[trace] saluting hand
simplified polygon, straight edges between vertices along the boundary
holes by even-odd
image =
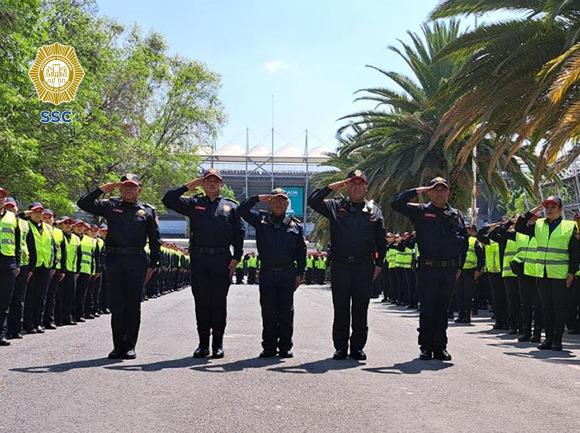
[[[266,203],[271,201],[273,196],[270,194],[261,194],[257,196],[260,202]]]
[[[341,189],[351,182],[351,180],[350,178],[345,180],[336,182],[333,183],[328,185],[328,188],[332,190],[333,191],[337,191]]]
[[[185,185],[188,189],[189,191],[193,191],[198,187],[202,185],[203,179],[201,178],[197,178],[193,180],[192,180]]]
[[[543,208],[543,205],[541,204],[535,207],[531,210],[530,209],[530,213],[534,214],[538,214]]]
[[[114,182],[116,183],[108,183],[101,186],[98,188],[105,193],[110,193],[116,189],[120,186],[120,183],[118,182]]]
[[[427,186],[425,187],[419,187],[415,188],[417,194],[421,194],[429,191],[433,189],[435,187],[433,186]]]

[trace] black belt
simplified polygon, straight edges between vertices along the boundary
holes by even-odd
[[[141,254],[145,254],[144,247],[106,247],[105,252],[107,253],[105,254],[120,255],[128,255]]]
[[[459,262],[456,258],[450,259],[431,259],[420,257],[419,260],[420,265],[436,268],[453,268],[459,266]]]
[[[199,254],[212,256],[222,254],[229,252],[229,248],[227,247],[197,247],[195,246],[191,248],[191,251]]]
[[[351,256],[346,257],[340,256],[334,256],[333,254],[332,259],[334,260],[341,263],[346,263],[351,264],[362,263],[366,261],[372,261],[372,257],[370,255],[368,256],[359,256],[361,257]]]
[[[263,265],[261,269],[262,271],[279,272],[294,270],[295,269],[293,265],[289,264],[290,265],[278,266],[267,266]]]

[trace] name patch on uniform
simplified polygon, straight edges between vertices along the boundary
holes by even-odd
[[[122,213],[125,211],[121,210],[123,209],[113,208],[112,211],[118,213]]]
[[[197,210],[201,210],[205,211],[206,209],[206,207],[200,206],[195,206],[196,211]]]
[[[437,215],[432,213],[426,213],[425,212],[424,217],[428,218],[433,219],[437,217]]]

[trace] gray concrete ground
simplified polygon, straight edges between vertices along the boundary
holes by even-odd
[[[294,360],[259,360],[261,323],[256,286],[231,286],[225,360],[195,360],[191,356],[196,344],[191,293],[187,289],[144,304],[137,361],[110,361],[105,358],[111,347],[108,315],[81,325],[27,337],[0,351],[0,432],[9,432],[317,432],[580,432],[580,339],[567,337],[564,353],[538,352],[533,345],[520,343],[503,334],[490,331],[490,320],[477,317],[473,326],[451,326],[449,333],[453,363],[418,361],[416,341],[417,313],[372,301],[369,316],[368,362],[333,361],[331,335],[332,309],[329,289],[313,286],[300,288],[296,296]]]

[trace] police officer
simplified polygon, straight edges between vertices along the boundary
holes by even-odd
[[[461,273],[457,281],[457,299],[458,317],[454,323],[471,324],[472,303],[475,293],[476,282],[479,278],[484,264],[484,252],[480,243],[477,239],[477,228],[473,225],[467,226],[468,240],[468,248],[465,261],[463,265]]]
[[[51,267],[50,281],[46,300],[43,323],[45,329],[53,330],[57,328],[57,323],[62,324],[62,313],[61,304],[57,301],[60,297],[61,283],[64,277],[64,269],[66,265],[66,250],[62,231],[57,227],[55,227],[54,213],[49,209],[45,209],[43,213],[43,222],[49,227],[53,240],[53,259]]]
[[[19,265],[20,261],[20,231],[17,218],[14,213],[4,209],[5,200],[7,196],[7,191],[0,187],[0,346],[9,346],[10,342],[7,340],[8,316],[16,279],[17,276],[20,271]]]
[[[76,283],[78,275],[79,260],[80,254],[80,239],[72,230],[72,226],[75,221],[71,218],[66,216],[60,219],[60,224],[63,235],[63,241],[66,251],[66,259],[64,267],[64,277],[62,281],[61,293],[62,311],[62,326],[76,325],[75,303],[76,305]]]
[[[435,358],[441,360],[452,360],[447,350],[447,337],[446,332],[448,324],[447,311],[452,292],[465,260],[468,247],[467,233],[463,219],[457,210],[450,207],[447,203],[450,193],[449,184],[444,178],[436,177],[430,181],[428,186],[412,189],[398,194],[392,203],[392,209],[406,216],[414,223],[417,236],[417,242],[421,252],[418,264],[418,284],[420,288],[421,304],[419,333],[420,359],[425,360]],[[419,194],[427,193],[431,201],[426,204],[410,202]]]
[[[109,294],[108,298],[112,315],[111,320],[114,348],[109,355],[109,359],[136,359],[135,347],[137,342],[140,323],[140,308],[142,288],[151,276],[158,265],[160,252],[160,237],[158,224],[154,208],[148,204],[140,201],[141,183],[135,174],[128,174],[121,177],[120,182],[106,184],[78,200],[78,206],[85,211],[105,218],[109,229],[105,244]],[[111,193],[119,187],[121,198],[99,199],[100,195]],[[148,239],[151,253],[149,261],[144,249]]]
[[[556,196],[549,196],[541,204],[525,214],[519,217],[516,223],[516,231],[536,238],[537,247],[536,254],[536,265],[539,276],[538,289],[543,309],[543,315],[545,327],[545,340],[537,347],[541,350],[561,351],[564,328],[569,316],[569,310],[572,299],[572,287],[578,267],[580,256],[577,227],[575,222],[562,219],[562,200]],[[532,225],[527,222],[544,207],[546,217],[537,219]]]
[[[278,354],[282,358],[291,358],[294,311],[294,292],[303,281],[306,264],[306,247],[302,225],[299,220],[286,215],[289,202],[287,192],[280,188],[276,188],[269,194],[258,195],[245,200],[238,209],[239,215],[255,228],[257,246],[261,261],[259,285],[263,327],[261,358],[269,358]],[[269,211],[256,211],[252,209],[258,202],[269,203]]]
[[[321,189],[315,190],[309,198],[308,204],[317,212],[330,220],[332,265],[331,270],[331,286],[334,310],[333,337],[335,349],[334,359],[346,359],[349,343],[349,324],[351,320],[351,302],[352,304],[352,334],[350,338],[350,357],[359,360],[366,360],[366,355],[363,350],[366,343],[368,333],[367,316],[373,278],[377,277],[381,270],[386,251],[385,233],[383,225],[383,216],[379,207],[372,201],[365,200],[367,189],[367,178],[359,169],[349,173],[346,180],[333,183]],[[324,199],[332,192],[346,187],[348,198]]]
[[[227,295],[233,274],[238,263],[242,257],[244,230],[237,212],[237,206],[235,202],[220,196],[223,185],[223,181],[218,171],[212,168],[204,172],[202,178],[195,179],[183,186],[166,192],[163,202],[166,207],[189,217],[191,234],[190,241],[192,291],[194,296],[199,344],[193,356],[197,358],[207,357],[209,353],[210,333],[212,334],[212,355],[215,359],[224,357],[223,338],[226,325]],[[204,193],[189,197],[181,197],[185,192],[195,190],[202,186]],[[233,245],[233,258],[230,250]]]

